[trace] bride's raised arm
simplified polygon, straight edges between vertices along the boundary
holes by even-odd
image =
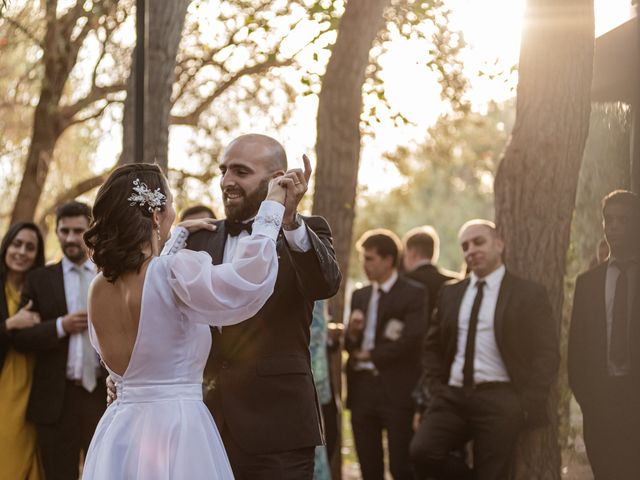
[[[171,254],[167,259],[169,263],[169,281],[180,308],[190,320],[215,326],[226,326],[235,324],[251,317],[257,313],[273,292],[278,271],[278,264],[276,250],[276,241],[280,228],[285,207],[278,202],[266,200],[262,204],[254,222],[251,235],[239,240],[232,260],[228,263],[212,266],[210,254],[181,249],[172,254],[181,245],[188,234],[185,229],[177,227],[175,240],[164,252]]]

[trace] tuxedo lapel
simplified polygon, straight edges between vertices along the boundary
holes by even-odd
[[[67,305],[62,264],[62,261],[52,267],[49,271],[49,281],[51,288],[51,292],[52,298],[58,308],[58,311],[63,311],[69,313]]]
[[[206,251],[211,255],[213,265],[220,265],[223,261],[227,235],[224,220],[217,223],[218,229],[214,234],[210,235],[207,244]]]
[[[505,314],[508,303],[513,291],[513,287],[511,275],[506,271],[500,287],[494,317],[494,334],[496,339],[497,345],[503,345],[502,341],[504,329]]]

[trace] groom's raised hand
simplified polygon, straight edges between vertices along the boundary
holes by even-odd
[[[292,224],[296,219],[297,208],[301,200],[304,196],[308,188],[308,183],[311,176],[312,170],[310,161],[307,155],[303,155],[304,170],[297,168],[288,170],[281,179],[281,185],[285,186],[287,190],[285,205],[285,211],[283,219],[283,225]]]

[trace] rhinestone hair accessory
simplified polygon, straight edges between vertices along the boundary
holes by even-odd
[[[136,178],[133,182],[133,189],[134,193],[126,199],[131,202],[129,206],[147,206],[149,212],[153,213],[154,210],[163,206],[166,204],[166,196],[161,192],[159,187],[152,192],[145,183]]]

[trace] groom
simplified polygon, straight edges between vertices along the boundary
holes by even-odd
[[[312,479],[314,462],[314,448],[323,442],[320,416],[311,372],[309,348],[311,318],[314,301],[333,296],[339,288],[341,276],[332,245],[331,230],[323,217],[303,217],[297,213],[298,204],[306,191],[311,168],[305,156],[305,171],[298,169],[288,170],[285,150],[276,140],[263,135],[251,134],[238,137],[227,147],[221,160],[221,184],[226,220],[216,222],[217,232],[201,230],[190,237],[187,248],[209,252],[215,265],[229,261],[240,238],[250,234],[252,220],[267,192],[269,179],[283,174],[289,179],[282,230],[277,241],[279,269],[274,292],[263,308],[252,318],[237,325],[212,330],[213,343],[205,372],[205,402],[215,418],[237,480],[272,479],[283,480]]]

